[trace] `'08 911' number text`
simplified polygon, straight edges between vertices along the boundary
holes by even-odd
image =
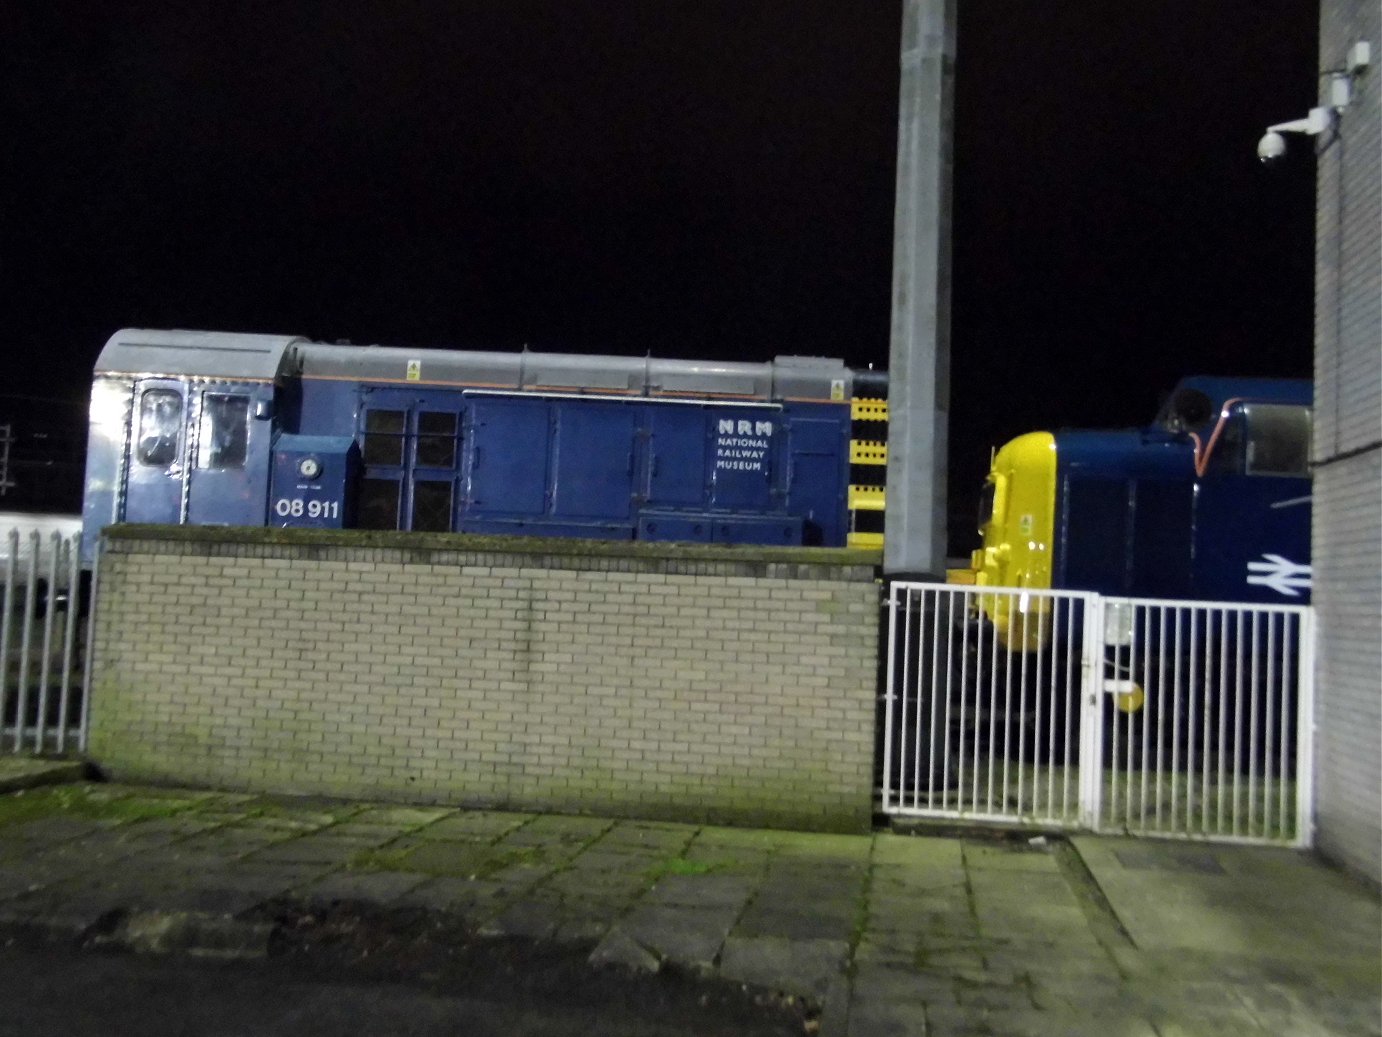
[[[339,519],[339,501],[321,501],[315,500],[305,501],[301,498],[280,498],[274,502],[274,512],[281,518],[299,518],[305,516],[311,519]]]

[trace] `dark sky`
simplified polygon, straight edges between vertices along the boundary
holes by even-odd
[[[94,355],[113,330],[132,325],[280,332],[402,345],[540,349],[762,360],[784,352],[840,356],[853,364],[887,366],[900,5],[889,0],[447,0],[113,4],[56,2],[3,5],[0,74],[0,293],[8,320],[0,367],[6,390],[83,399]],[[1177,376],[1194,371],[1308,376],[1311,367],[1314,163],[1305,147],[1273,169],[1259,166],[1253,148],[1266,124],[1302,116],[1315,99],[1316,5],[1301,0],[959,1],[955,159],[952,494],[966,515],[991,444],[1038,426],[1141,423]]]

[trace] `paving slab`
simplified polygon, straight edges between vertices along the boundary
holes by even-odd
[[[1136,946],[1145,951],[1186,949],[1288,960],[1299,958],[1377,958],[1382,916],[1376,897],[1363,886],[1296,851],[1270,847],[1189,845],[1143,840],[1078,837],[1072,842]]]
[[[848,939],[792,938],[730,935],[724,943],[719,964],[719,974],[728,978],[821,1001],[832,982],[844,973],[850,948]]]
[[[351,813],[347,821],[342,821],[341,825],[357,825],[380,826],[406,830],[425,826],[441,820],[456,812],[452,809],[443,807],[435,808],[400,806],[373,806]]]
[[[520,813],[498,812],[474,812],[468,811],[451,814],[415,830],[409,834],[422,839],[477,840],[493,841],[533,820],[536,815]]]
[[[410,836],[383,845],[375,856],[382,860],[389,860],[398,868],[438,876],[478,877],[480,873],[492,870],[488,865],[497,860],[497,852],[487,843],[450,840],[420,840]]]
[[[946,1006],[957,1006],[956,981],[949,977],[919,971],[908,962],[901,964],[862,962],[857,958],[852,988],[852,1003],[863,1005],[878,1003],[932,1004]]]
[[[293,892],[309,902],[336,901],[355,901],[384,904],[394,901],[423,883],[428,876],[416,873],[387,871],[367,872],[344,871],[332,873],[295,888]]]
[[[1023,845],[1013,846],[970,842],[963,843],[963,856],[966,868],[973,870],[1022,871],[1049,874],[1058,874],[1059,864],[1049,843],[1038,847]]]
[[[737,911],[699,906],[646,905],[637,907],[612,928],[605,941],[631,941],[659,957],[689,968],[707,970],[712,968],[735,920]]]
[[[789,907],[768,907],[757,901],[741,917],[734,928],[735,935],[746,937],[769,937],[808,941],[817,940],[850,940],[858,918],[853,903],[813,905],[810,901],[798,902]]]
[[[929,1028],[927,1007],[924,1003],[902,1000],[881,1000],[875,999],[851,1003],[846,1024],[848,1037],[923,1037],[942,1032]],[[822,1037],[836,1037],[823,1031]]]
[[[549,844],[564,843],[584,844],[594,841],[614,826],[615,822],[610,819],[556,815],[537,815],[532,821],[515,829],[505,836],[505,841],[515,845]]]
[[[351,838],[337,838],[320,835],[307,835],[297,838],[276,842],[254,852],[246,859],[261,863],[274,863],[333,864],[343,866],[355,858],[380,846],[380,840]]]
[[[617,850],[621,848],[636,850],[645,850],[664,855],[679,855],[689,844],[695,831],[686,826],[621,823],[615,825],[598,838],[591,848],[603,851]]]
[[[867,928],[853,948],[852,960],[857,967],[872,966],[911,969],[916,963],[920,939],[915,932],[876,931]]]
[[[602,840],[572,855],[563,856],[567,867],[573,871],[589,875],[598,875],[602,873],[625,874],[640,873],[652,876],[659,871],[665,869],[668,863],[668,855],[645,847],[621,846],[605,847]]]
[[[640,872],[627,873],[604,871],[594,872],[571,870],[557,871],[537,885],[534,891],[564,899],[595,899],[629,903],[647,892],[651,884],[647,874]]]
[[[626,909],[626,905],[619,905],[579,902],[569,902],[561,905],[556,912],[557,925],[552,938],[558,942],[595,944],[606,936]]]
[[[424,880],[398,897],[394,903],[399,907],[422,908],[466,918],[488,916],[498,911],[507,899],[509,888],[498,882],[449,876],[435,877],[419,876]]]
[[[756,889],[751,880],[742,875],[706,874],[673,874],[661,876],[647,893],[645,899],[652,903],[687,905],[698,905],[722,908],[742,908]]]

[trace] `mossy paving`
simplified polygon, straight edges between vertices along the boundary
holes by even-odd
[[[470,851],[476,846],[472,843],[458,843],[454,863],[442,855],[433,854],[421,859],[414,858],[414,852],[425,847],[415,845],[401,846],[388,845],[361,851],[350,858],[346,866],[352,871],[394,871],[409,872],[437,877],[460,875],[473,880],[487,880],[512,867],[540,867],[550,859],[541,846],[495,848],[497,852],[475,855]]]
[[[121,824],[156,818],[163,818],[195,810],[201,801],[195,798],[150,796],[123,790],[113,795],[97,786],[71,785],[20,791],[0,798],[0,827],[26,823],[48,817],[61,816]]]

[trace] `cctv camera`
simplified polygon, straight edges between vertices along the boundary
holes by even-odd
[[[1269,131],[1260,140],[1257,147],[1257,154],[1262,163],[1269,163],[1279,159],[1286,153],[1286,141],[1280,133],[1273,131]]]

